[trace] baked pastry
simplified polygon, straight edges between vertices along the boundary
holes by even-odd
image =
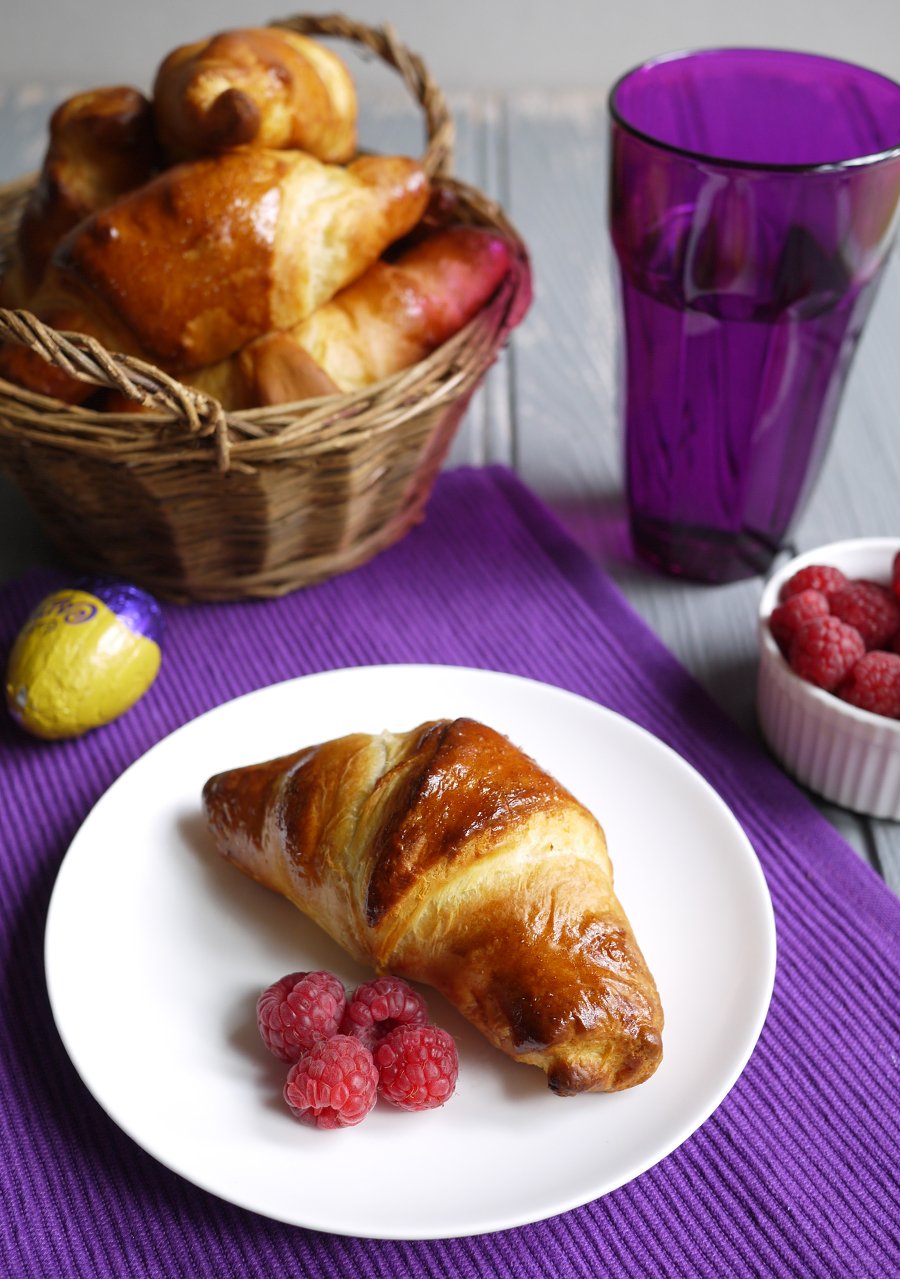
[[[616,895],[603,831],[595,818],[570,793],[499,733],[469,718],[428,722],[404,734],[350,735],[269,762],[224,772],[207,781],[202,800],[220,854],[248,876],[284,895],[363,964],[435,987],[496,1046],[517,1060],[544,1069],[551,1089],[560,1094],[624,1089],[648,1079],[661,1061],[663,1015],[656,987]]]
[[[228,411],[305,400],[314,396],[359,390],[419,362],[460,329],[483,307],[510,269],[512,258],[509,243],[497,234],[481,228],[458,226],[430,233],[391,261],[379,260],[358,279],[291,329],[258,338],[225,362],[186,377],[190,384],[216,397]]]
[[[429,184],[418,162],[404,157],[361,157],[346,168],[323,164],[306,153],[240,148],[215,158],[175,166],[73,229],[58,246],[33,304],[35,314],[54,328],[95,336],[107,349],[143,358],[176,375],[218,362],[267,331],[291,328],[367,269],[390,243],[406,234],[418,221],[428,201]],[[62,375],[28,350],[0,352],[0,374],[40,393],[59,394]],[[71,386],[63,397],[76,402],[91,393],[91,385],[67,379]]]
[[[147,181],[160,168],[160,157],[153,126],[151,106],[147,98],[136,90],[122,85],[82,92],[59,104],[50,119],[48,145],[38,178],[31,190],[20,219],[10,267],[4,277],[0,298],[6,307],[25,308],[39,285],[47,264],[60,238],[79,222]]]
[[[310,38],[285,29],[269,27],[232,30],[173,50],[163,61],[154,80],[153,98],[159,137],[169,158],[176,161],[210,155],[241,145],[301,149],[326,162],[345,163],[355,154],[357,109],[355,87],[345,64],[334,52]]]

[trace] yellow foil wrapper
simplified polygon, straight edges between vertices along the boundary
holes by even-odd
[[[71,589],[55,592],[41,601],[17,637],[7,666],[6,695],[10,713],[25,729],[39,737],[51,739],[81,735],[88,730],[109,723],[130,708],[152,685],[161,664],[161,649],[155,641],[134,631],[101,601],[84,590]]]

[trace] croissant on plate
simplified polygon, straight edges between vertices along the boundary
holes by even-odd
[[[550,1088],[561,1095],[626,1089],[650,1077],[661,1061],[663,1015],[657,990],[615,891],[604,834],[597,820],[563,787],[498,732],[469,718],[425,723],[406,733],[355,734],[210,778],[202,793],[207,820],[221,855],[248,876],[285,896],[360,962],[436,988],[497,1047],[514,1059],[544,1069]]]
[[[269,27],[231,30],[173,50],[163,61],[154,80],[153,99],[159,137],[170,160],[178,161],[213,154],[241,145],[300,149],[330,163],[346,163],[355,153],[357,105],[355,87],[344,62],[324,45],[289,30]]]

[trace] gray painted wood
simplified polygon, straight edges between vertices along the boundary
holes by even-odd
[[[477,395],[453,444],[447,465],[510,464],[556,511],[575,538],[613,579],[667,646],[743,730],[758,738],[754,706],[756,673],[756,617],[762,581],[707,588],[658,576],[634,562],[628,542],[622,496],[621,442],[617,408],[618,330],[614,270],[606,228],[606,131],[604,95],[590,92],[529,91],[503,96],[469,92],[450,98],[457,123],[456,174],[500,200],[530,246],[535,274],[535,305]],[[836,437],[811,500],[796,527],[793,540],[799,550],[851,536],[897,533],[896,498],[900,486],[900,368],[895,340],[900,328],[900,260],[895,256],[869,323],[845,396]],[[47,83],[0,91],[0,182],[34,168],[40,160],[48,112],[72,87]],[[57,562],[21,496],[0,480],[0,578],[8,578],[35,564]],[[418,153],[422,143],[420,117],[398,88],[387,87],[367,100],[362,143],[387,152]],[[863,858],[900,893],[900,824],[867,821],[822,803],[820,809]]]
[[[751,5],[709,0],[651,0],[616,5],[600,0],[556,0],[552,5],[512,0],[454,0],[453,5],[407,0],[342,0],[341,11],[366,23],[390,22],[407,47],[424,55],[441,85],[479,89],[487,83],[502,91],[535,86],[603,86],[646,57],[677,49],[737,44],[809,49],[860,62],[895,78],[900,77],[900,9],[894,0],[757,0]],[[164,0],[112,9],[107,0],[39,0],[4,0],[3,40],[0,44],[0,82],[7,83],[29,76],[42,80],[72,79],[89,68],[95,83],[143,83],[163,55],[175,45],[221,30],[297,10],[256,0]]]

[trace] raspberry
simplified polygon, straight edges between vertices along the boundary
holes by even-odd
[[[801,625],[790,644],[789,661],[791,668],[799,677],[828,691],[834,691],[866,651],[864,642],[859,632],[836,617],[828,616],[813,619]]]
[[[309,973],[298,972],[287,975],[263,991],[257,1002],[257,1024],[264,1043],[275,1056],[284,1062],[293,1063],[318,1041],[337,1032],[346,1004],[346,994],[342,983],[330,972],[317,971]]]
[[[337,1034],[327,1039],[321,1039],[290,1068],[284,1090],[284,1098],[295,1117],[304,1122],[320,1128],[331,1129],[353,1126],[361,1122],[373,1107],[377,1098],[378,1074],[370,1050],[354,1037]]]
[[[856,580],[830,596],[831,613],[860,632],[868,650],[884,647],[900,628],[900,600],[887,588],[875,582]]]
[[[816,617],[825,616],[830,612],[827,597],[820,591],[810,588],[791,596],[788,600],[772,610],[769,623],[771,632],[782,652],[787,653],[792,638],[802,624]]]
[[[900,655],[879,651],[872,651],[867,653],[855,664],[847,677],[838,687],[836,695],[856,707],[890,718],[900,718]]]
[[[795,573],[781,588],[779,596],[780,601],[784,602],[791,597],[807,589],[814,589],[828,597],[848,584],[848,579],[842,571],[834,567],[825,565],[808,565]]]
[[[458,1059],[454,1041],[447,1032],[436,1026],[414,1027],[401,1026],[391,1031],[377,1044],[373,1054],[379,1077],[379,1091],[385,1099],[404,1110],[418,1111],[439,1107],[449,1099],[455,1088],[458,1072]]]
[[[892,562],[891,581],[891,588],[894,594],[900,597],[900,552],[896,552]]]
[[[354,1035],[370,1048],[391,1031],[399,1026],[426,1026],[429,1020],[428,1011],[424,999],[402,979],[389,975],[374,979],[359,986],[353,993],[349,1001],[340,1026],[340,1033]]]

